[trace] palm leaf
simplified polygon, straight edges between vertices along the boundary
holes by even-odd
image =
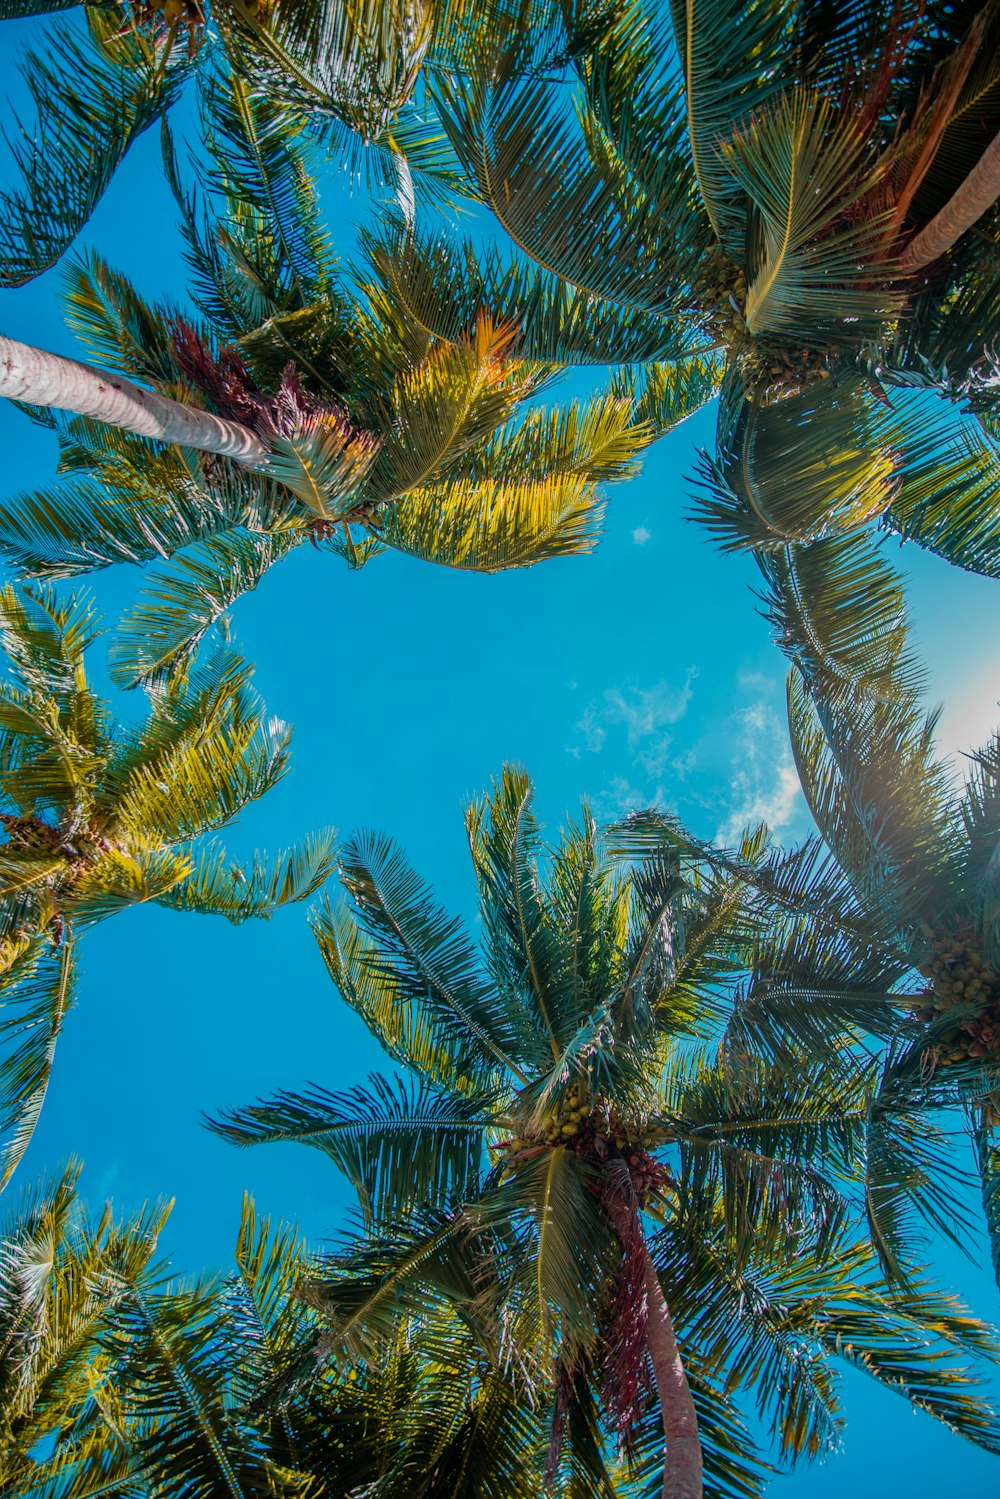
[[[3,1148],[1,1188],[6,1186],[30,1143],[47,1092],[56,1046],[66,1013],[75,1004],[75,968],[72,945],[68,942],[57,952],[48,949],[44,939],[39,939],[4,977],[3,1017],[0,1023],[6,1050],[0,1069],[0,1127],[8,1137]]]
[[[239,597],[257,587],[271,566],[304,540],[302,531],[292,529],[268,533],[236,528],[208,538],[179,553],[171,570],[153,575],[139,604],[126,614],[117,631],[110,652],[111,677],[122,687],[156,679],[188,661],[210,629]]]
[[[475,1188],[482,1162],[485,1100],[448,1094],[422,1083],[412,1086],[375,1076],[370,1083],[336,1095],[316,1087],[303,1094],[280,1093],[272,1099],[225,1113],[209,1126],[231,1143],[243,1146],[261,1143],[294,1141],[321,1149],[355,1187],[366,1226],[401,1218],[426,1205],[445,1207],[451,1201],[464,1199]]]
[[[22,77],[38,116],[36,129],[30,133],[22,127],[22,139],[13,143],[14,166],[21,183],[1,196],[0,284],[16,286],[42,273],[57,261],[89,219],[134,140],[173,102],[189,64],[175,52],[163,68],[133,36],[119,41],[124,66],[112,65],[97,47],[80,39],[74,28],[55,27],[45,52],[28,51],[22,65]]]

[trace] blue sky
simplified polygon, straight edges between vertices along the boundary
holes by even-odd
[[[507,758],[524,761],[536,779],[540,812],[552,826],[586,794],[601,817],[656,800],[677,809],[700,835],[733,837],[744,821],[766,817],[783,840],[805,833],[809,821],[794,781],[783,718],[783,663],[754,607],[752,564],[715,553],[698,527],[684,520],[694,444],[711,440],[712,414],[707,412],[652,450],[638,479],[612,488],[605,539],[595,555],[489,579],[451,573],[388,555],[358,575],[307,547],[286,560],[235,613],[235,627],[270,709],[295,723],[293,771],[232,833],[232,847],[277,846],[319,824],[381,827],[397,836],[446,903],[468,913],[472,897],[460,810]],[[299,908],[254,927],[138,909],[86,937],[80,1003],[66,1025],[43,1118],[22,1172],[48,1170],[71,1154],[84,1158],[87,1193],[129,1205],[156,1195],[177,1196],[166,1244],[185,1269],[225,1262],[234,1238],[242,1193],[249,1189],[264,1210],[295,1219],[314,1239],[339,1231],[348,1199],[321,1156],[290,1148],[238,1153],[201,1129],[198,1113],[308,1081],[346,1087],[382,1063],[378,1048],[333,993]],[[972,1494],[997,1491],[1000,1466],[857,1377],[848,1381],[846,1451],[833,1464],[776,1481],[773,1493],[816,1498],[848,1490],[861,1499],[893,1489],[919,1499],[961,1487]],[[950,752],[966,749],[987,735],[1000,697],[1000,585],[967,576],[907,547],[917,636],[930,670],[930,700],[944,702],[940,741]],[[184,295],[179,248],[152,138],[141,141],[84,236],[151,294]],[[66,352],[74,349],[61,318],[57,273],[18,292],[0,292],[0,332]],[[51,481],[55,462],[49,438],[0,401],[3,493]],[[139,572],[121,568],[90,580],[110,622],[139,589]],[[1000,1316],[991,1278],[943,1255],[949,1274],[985,1317]],[[338,197],[336,207],[356,216],[363,204]],[[121,712],[140,705],[116,694]]]

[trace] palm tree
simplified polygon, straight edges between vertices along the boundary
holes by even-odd
[[[0,590],[0,641],[6,654],[7,680],[0,684],[0,959],[5,1013],[1,1032],[8,1052],[0,1063],[0,1120],[9,1137],[3,1153],[2,1181],[8,1180],[29,1142],[44,1100],[59,1034],[75,993],[75,937],[90,925],[149,900],[174,909],[218,914],[238,923],[308,897],[324,882],[334,860],[332,832],[315,833],[272,862],[257,854],[247,870],[231,860],[219,842],[202,837],[226,825],[281,778],[288,766],[289,729],[268,715],[250,687],[251,668],[225,643],[187,674],[162,681],[149,690],[149,709],[141,725],[119,724],[87,680],[85,654],[99,632],[95,611],[85,595],[58,598],[50,589]]]
[[[687,855],[681,831],[667,820],[657,839],[639,849],[629,828],[599,832],[587,811],[553,849],[543,846],[526,773],[508,766],[489,796],[469,806],[466,821],[478,888],[482,955],[386,838],[372,834],[353,838],[344,849],[340,874],[354,906],[327,909],[316,920],[316,935],[335,986],[410,1076],[341,1092],[288,1093],[227,1114],[212,1127],[236,1144],[297,1140],[322,1149],[354,1184],[369,1232],[315,1277],[310,1298],[328,1317],[327,1353],[364,1361],[416,1308],[448,1308],[474,1329],[494,1362],[519,1369],[549,1413],[553,1472],[563,1435],[598,1409],[646,1477],[659,1464],[666,1499],[759,1494],[763,1471],[732,1391],[751,1395],[786,1459],[827,1450],[839,1427],[831,1357],[844,1356],[968,1437],[996,1447],[993,1421],[935,1360],[947,1349],[986,1350],[981,1331],[925,1287],[895,1301],[880,1280],[869,1246],[850,1232],[851,1165],[864,1114],[864,1088],[839,1075],[836,1087],[801,1054],[771,1067],[714,1050],[762,931],[767,904],[747,881]],[[604,1440],[592,1451],[588,1493],[605,1493]],[[751,868],[763,856],[761,831],[746,840],[739,856]],[[608,839],[633,855],[610,859]]]
[[[974,754],[964,782],[933,753],[934,715],[924,715],[915,699],[892,703],[845,697],[830,702],[793,671],[789,688],[790,729],[802,787],[829,854],[819,882],[805,881],[797,897],[814,908],[818,934],[811,949],[787,954],[788,983],[814,989],[831,1044],[859,1019],[824,995],[822,972],[836,952],[844,970],[866,967],[873,1016],[882,990],[881,1029],[889,1016],[892,1045],[876,1097],[870,1150],[874,1237],[889,1272],[901,1278],[912,1255],[912,1226],[903,1210],[907,1202],[938,1228],[947,1222],[942,1203],[957,1172],[949,1138],[933,1124],[942,1108],[964,1112],[974,1147],[995,1267],[1000,1277],[1000,1106],[1000,912],[996,896],[996,850],[1000,824],[1000,733]],[[838,904],[831,909],[829,893],[839,885]],[[960,1223],[954,1238],[969,1240]]]
[[[634,378],[622,374],[605,394],[544,409],[534,400],[553,374],[514,325],[495,324],[474,305],[455,305],[447,331],[431,336],[418,303],[404,308],[388,298],[392,245],[369,238],[366,267],[349,281],[335,265],[301,144],[277,108],[253,100],[235,84],[216,100],[207,203],[192,195],[173,167],[201,321],[194,323],[179,308],[145,303],[125,279],[96,257],[75,266],[70,283],[70,312],[77,331],[128,379],[75,370],[98,391],[94,402],[73,398],[91,417],[56,423],[65,478],[51,488],[12,499],[0,517],[0,549],[21,571],[58,577],[118,561],[179,556],[175,565],[150,583],[150,601],[127,620],[117,660],[121,681],[149,676],[188,654],[211,623],[290,549],[310,541],[359,566],[386,546],[443,565],[491,571],[587,550],[600,527],[602,482],[630,473],[640,448],[709,399],[716,385],[712,363],[696,359]],[[136,405],[139,438],[107,426],[110,401]],[[36,385],[17,394],[36,405],[50,396]],[[166,431],[163,402],[187,424]],[[170,434],[176,446],[150,442]]]
[[[293,1230],[261,1219],[246,1201],[232,1273],[181,1281],[155,1253],[170,1207],[160,1204],[117,1222],[108,1208],[93,1222],[77,1197],[75,1168],[24,1195],[2,1225],[0,1295],[0,1482],[10,1499],[35,1499],[43,1493],[76,1499],[102,1492],[267,1493],[281,1499],[400,1499],[404,1496],[527,1499],[541,1487],[534,1413],[515,1402],[509,1379],[483,1374],[471,1338],[454,1320],[416,1323],[380,1359],[344,1378],[328,1367],[290,1381],[288,1372],[308,1360],[323,1332],[320,1318],[299,1295],[313,1258]]]
[[[587,47],[554,57],[545,27],[494,6],[493,44],[464,68],[430,81],[445,127],[472,191],[492,212],[510,248],[483,254],[475,240],[447,242],[437,231],[401,231],[393,263],[395,296],[420,306],[430,327],[447,326],[452,307],[475,293],[495,317],[537,325],[535,311],[559,304],[570,327],[586,324],[592,337],[583,356],[551,328],[550,357],[615,362],[675,360],[696,348],[724,362],[716,451],[702,458],[696,511],[723,547],[751,547],[803,640],[837,657],[846,681],[867,675],[871,663],[836,624],[861,585],[873,607],[889,614],[898,600],[899,581],[867,533],[877,525],[974,571],[1000,575],[1000,466],[996,407],[997,235],[1000,13],[995,3],[820,5],[801,0],[747,6],[743,0],[690,0],[687,4],[600,9]]]

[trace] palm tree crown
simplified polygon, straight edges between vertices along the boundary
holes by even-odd
[[[989,150],[1000,126],[996,5],[815,5],[806,0],[746,5],[743,0],[693,0],[685,5],[643,5],[600,12],[586,47],[554,58],[540,10],[511,14],[497,3],[491,45],[476,62],[431,84],[469,190],[491,210],[510,247],[484,255],[475,242],[423,229],[402,235],[393,270],[399,297],[420,303],[431,326],[474,293],[499,319],[519,313],[554,360],[604,362],[673,361],[699,349],[723,366],[716,451],[701,460],[697,512],[724,547],[752,547],[782,610],[781,643],[836,658],[847,680],[872,675],[871,644],[863,611],[893,614],[899,582],[867,534],[875,524],[989,576],[1000,572],[996,376],[998,176],[986,214],[925,265],[906,254]]]
[[[238,923],[308,897],[323,883],[335,858],[331,832],[318,833],[272,861],[259,854],[247,870],[231,860],[219,842],[203,838],[231,822],[281,777],[288,766],[289,728],[268,716],[250,687],[250,667],[225,643],[188,674],[164,680],[150,689],[147,717],[137,726],[118,723],[88,681],[84,656],[99,632],[94,608],[82,594],[59,598],[51,590],[5,588],[0,593],[0,641],[6,654],[8,677],[0,686],[0,827],[0,960],[6,1012],[2,1033],[8,1049],[0,1070],[3,1126],[12,1133],[4,1155],[5,1180],[25,1150],[45,1096],[55,1045],[74,990],[74,937],[78,932],[137,903],[151,901],[183,911],[214,912]]]
[[[1000,1070],[1000,912],[996,896],[996,851],[1000,834],[1000,734],[972,756],[970,774],[962,781],[934,754],[934,715],[925,715],[914,698],[893,702],[842,697],[831,703],[793,672],[789,687],[790,728],[803,790],[829,852],[795,892],[811,935],[787,952],[783,984],[815,1006],[828,1049],[842,1047],[861,1027],[893,1038],[872,1107],[868,1165],[874,1241],[889,1272],[902,1277],[915,1256],[913,1208],[937,1229],[949,1224],[950,1181],[960,1180],[953,1147],[933,1119],[943,1108],[964,1114],[976,1154],[995,1265],[1000,1276],[1000,1152],[996,1140]],[[960,1242],[969,1237],[960,1217],[946,1229]]]
[[[326,910],[316,922],[316,935],[336,987],[413,1078],[341,1093],[286,1094],[226,1115],[215,1127],[235,1143],[299,1140],[324,1150],[355,1185],[369,1232],[315,1280],[312,1297],[330,1321],[325,1350],[337,1358],[368,1358],[401,1319],[423,1305],[456,1308],[489,1350],[549,1410],[553,1465],[566,1436],[570,1470],[586,1474],[587,1492],[611,1493],[602,1441],[581,1442],[600,1411],[647,1471],[667,1435],[666,1496],[701,1494],[703,1466],[711,1494],[755,1494],[763,1476],[731,1390],[742,1385],[774,1425],[785,1457],[824,1450],[838,1428],[830,1357],[851,1346],[850,1358],[967,1436],[994,1445],[992,1420],[929,1349],[986,1347],[979,1332],[926,1290],[897,1304],[880,1279],[869,1248],[851,1235],[850,1178],[861,1096],[846,1082],[831,1090],[802,1054],[778,1068],[704,1044],[720,1032],[760,934],[762,902],[744,877],[713,874],[668,819],[645,845],[630,826],[605,834],[634,855],[612,860],[589,814],[552,849],[543,847],[525,772],[509,766],[489,796],[469,807],[467,825],[478,887],[482,957],[386,838],[366,834],[346,844],[341,873],[354,907]],[[749,867],[761,858],[759,835],[741,850]]]

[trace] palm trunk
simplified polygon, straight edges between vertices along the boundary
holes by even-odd
[[[645,1279],[648,1307],[647,1344],[654,1372],[666,1444],[666,1452],[662,1499],[703,1499],[703,1465],[696,1410],[676,1340],[670,1312],[649,1253],[645,1248]]]
[[[900,263],[905,274],[912,274],[921,270],[944,254],[1000,197],[1000,133],[984,151],[980,160],[941,210],[908,244]]]
[[[675,1335],[671,1316],[634,1207],[610,1194],[604,1201],[605,1210],[614,1224],[624,1251],[629,1244],[641,1249],[647,1305],[646,1343],[653,1369],[666,1444],[662,1499],[703,1499],[703,1464],[697,1415]]]
[[[258,471],[267,467],[268,450],[259,437],[247,427],[143,389],[121,376],[105,373],[89,365],[0,337],[0,396],[39,406],[57,408],[150,438],[227,457],[244,466]]]

